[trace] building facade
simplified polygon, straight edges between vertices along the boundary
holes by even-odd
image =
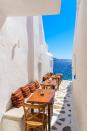
[[[3,114],[11,105],[10,101],[11,95],[11,93],[17,89],[17,88],[22,86],[25,84],[34,80],[40,80],[41,82],[41,78],[45,73],[50,72],[54,69],[53,68],[52,63],[53,59],[52,55],[48,52],[48,47],[45,40],[43,27],[42,18],[41,16],[34,16],[26,17],[28,16],[20,17],[7,17],[1,16],[0,19],[0,126],[2,125],[1,122],[3,115]]]
[[[76,20],[75,37],[74,43],[73,58],[73,90],[74,106],[74,117],[75,115],[74,120],[74,131],[87,131],[87,82],[86,84],[87,78],[87,27],[86,29],[87,25],[87,1],[85,0],[77,0],[77,16]]]

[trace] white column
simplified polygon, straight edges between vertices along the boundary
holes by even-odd
[[[34,78],[34,32],[33,21],[33,17],[31,16],[29,17],[27,17],[27,28],[28,42],[28,58],[27,56],[28,60],[28,78],[29,82],[33,80]]]

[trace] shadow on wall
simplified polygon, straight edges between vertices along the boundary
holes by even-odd
[[[5,16],[4,16],[0,16],[0,30],[5,22],[6,18]]]

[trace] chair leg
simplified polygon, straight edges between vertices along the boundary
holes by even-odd
[[[38,127],[39,131],[43,131],[42,130],[41,126],[39,129]]]
[[[28,125],[24,124],[24,131],[27,131],[27,126]]]
[[[47,131],[47,124],[46,126],[46,131]]]
[[[28,128],[27,124],[26,127],[26,131],[29,131]]]
[[[39,127],[39,131],[42,131],[41,127],[40,129]]]
[[[42,131],[44,131],[43,125],[42,127]]]
[[[25,124],[24,129],[24,131],[27,131],[27,124]]]

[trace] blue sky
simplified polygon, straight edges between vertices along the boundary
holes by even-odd
[[[73,46],[74,32],[75,22],[76,6],[76,0],[61,0],[61,11],[59,15],[55,15],[43,16],[43,22],[45,34],[45,38],[49,48],[49,51],[53,53],[54,57],[58,58],[67,59],[71,59],[72,57],[72,50]]]

